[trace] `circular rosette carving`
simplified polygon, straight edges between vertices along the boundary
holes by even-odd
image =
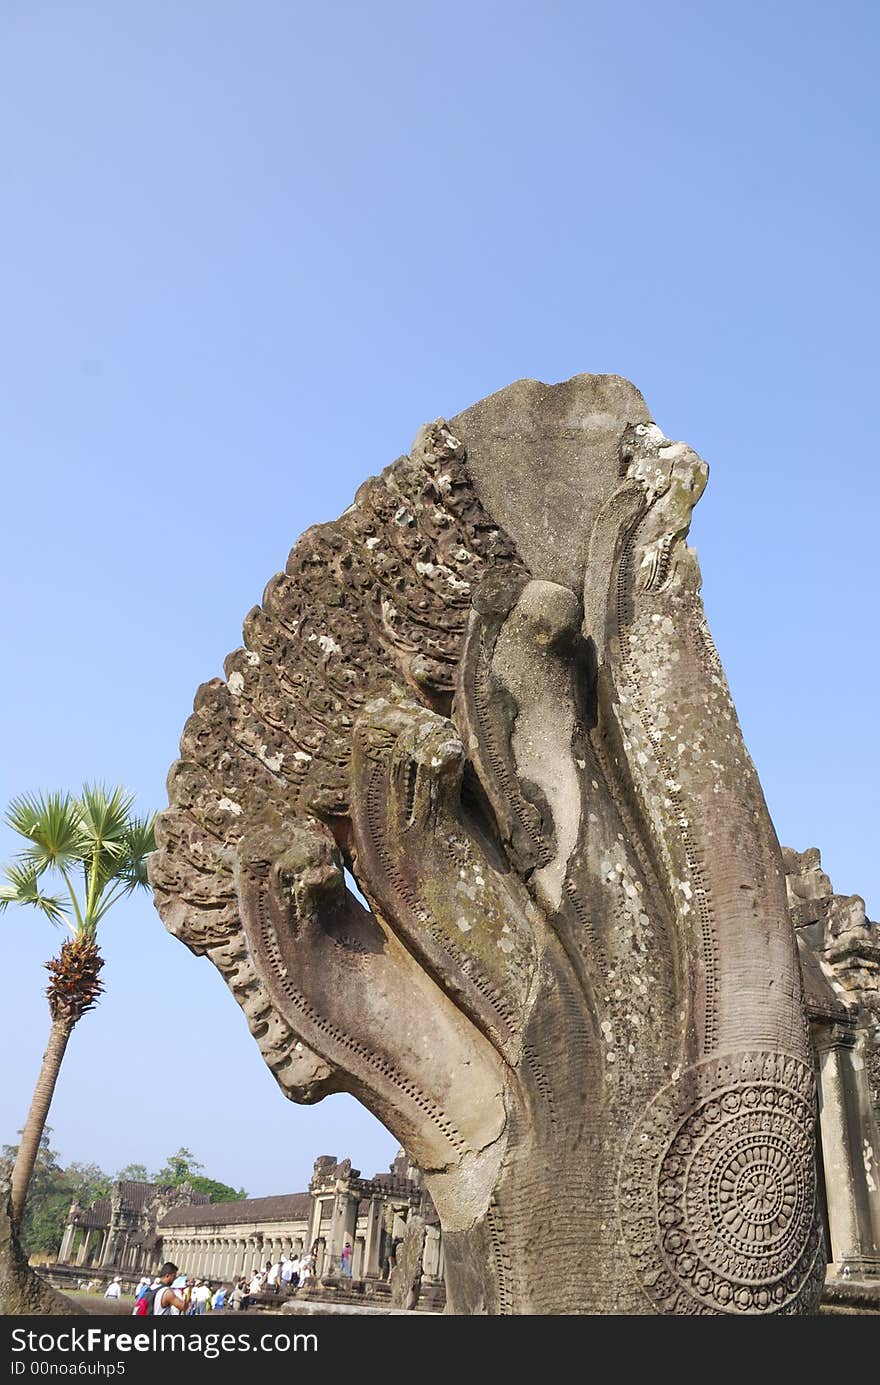
[[[822,1282],[815,1168],[815,1096],[812,1070],[800,1060],[782,1055],[749,1053],[713,1059],[689,1069],[657,1095],[634,1130],[626,1146],[619,1186],[619,1212],[623,1237],[645,1291],[662,1313],[746,1313],[811,1312]]]

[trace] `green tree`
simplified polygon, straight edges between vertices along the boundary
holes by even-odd
[[[247,1192],[242,1188],[236,1189],[226,1184],[202,1175],[195,1175],[188,1180],[195,1192],[208,1194],[212,1203],[239,1201],[247,1198]]]
[[[84,1207],[90,1206],[97,1199],[109,1196],[114,1180],[96,1164],[74,1161],[64,1167],[63,1173],[65,1184],[70,1193],[70,1201],[76,1200]]]
[[[19,1238],[23,1249],[28,1255],[41,1254],[45,1256],[58,1254],[71,1203],[76,1199],[85,1207],[110,1192],[111,1180],[96,1164],[72,1163],[65,1168],[60,1166],[58,1153],[50,1148],[50,1126],[43,1130],[33,1171]],[[6,1173],[12,1172],[20,1145],[4,1145],[0,1156],[0,1164]]]
[[[213,1203],[243,1200],[248,1196],[244,1189],[238,1189],[197,1172],[204,1167],[187,1148],[181,1147],[176,1153],[168,1157],[166,1164],[154,1177],[154,1182],[176,1186],[187,1182],[196,1192],[207,1193]]]
[[[27,842],[5,871],[5,883],[0,889],[0,910],[12,903],[35,907],[54,924],[67,927],[71,935],[62,945],[59,954],[45,965],[52,979],[46,991],[51,1017],[50,1034],[12,1172],[11,1209],[13,1229],[19,1231],[42,1135],[70,1033],[82,1015],[94,1007],[103,988],[99,975],[103,962],[97,943],[97,926],[117,900],[139,888],[148,888],[147,857],[155,850],[154,817],[133,816],[134,798],[123,789],[86,785],[79,796],[60,793],[21,796],[10,803],[5,822]],[[49,880],[62,894],[48,894],[44,887]]]
[[[198,1174],[205,1166],[196,1159],[192,1151],[185,1147],[180,1147],[176,1153],[167,1157],[166,1163],[155,1176],[155,1182],[174,1186],[191,1181],[192,1176]]]
[[[130,1163],[119,1170],[115,1176],[117,1181],[136,1181],[148,1183],[154,1181],[148,1171],[146,1165],[139,1163]]]

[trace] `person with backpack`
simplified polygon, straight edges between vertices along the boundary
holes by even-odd
[[[178,1267],[171,1262],[166,1262],[159,1271],[156,1283],[145,1292],[135,1305],[134,1315],[178,1315],[183,1312],[185,1305],[184,1296],[171,1287],[178,1273]]]
[[[132,1315],[139,1316],[144,1316],[152,1313],[152,1305],[156,1290],[160,1287],[161,1282],[157,1275],[151,1281],[147,1278],[136,1294],[135,1304],[132,1310]]]

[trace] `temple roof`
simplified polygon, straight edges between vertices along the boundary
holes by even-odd
[[[304,1220],[309,1217],[312,1203],[311,1194],[304,1192],[204,1205],[189,1205],[172,1208],[159,1222],[159,1228],[164,1230],[177,1226],[202,1226],[284,1220]]]
[[[108,1227],[110,1222],[110,1198],[97,1199],[89,1208],[78,1213],[76,1217],[76,1223],[82,1227],[102,1229]]]
[[[75,1215],[75,1223],[83,1228],[105,1229],[110,1226],[112,1212],[116,1206],[123,1212],[139,1215],[151,1204],[181,1198],[181,1188],[176,1185],[158,1184],[133,1180],[119,1180],[113,1184],[111,1195],[98,1199],[87,1208],[79,1210]],[[208,1194],[190,1191],[189,1195],[194,1204],[205,1204],[210,1202]]]

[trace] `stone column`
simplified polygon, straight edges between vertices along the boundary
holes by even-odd
[[[353,1277],[354,1271],[354,1256],[357,1234],[358,1209],[360,1200],[359,1194],[353,1191],[349,1191],[343,1217],[343,1245],[347,1241],[350,1247],[351,1255],[349,1262],[349,1268]]]
[[[334,1276],[340,1274],[340,1260],[342,1248],[347,1237],[353,1248],[357,1216],[358,1196],[346,1187],[337,1189],[333,1205],[333,1211],[328,1244],[328,1259],[324,1272]]]
[[[77,1266],[82,1267],[87,1263],[87,1257],[93,1233],[91,1227],[84,1230],[83,1238],[79,1250],[76,1262]]]
[[[870,1106],[863,1063],[856,1051],[856,1032],[854,1026],[837,1023],[817,1029],[816,1040],[820,1082],[820,1126],[832,1259],[838,1272],[845,1267],[861,1275],[880,1276],[880,1203],[876,1188],[880,1155],[874,1122],[865,1118]]]
[[[426,1227],[423,1255],[423,1274],[425,1279],[434,1281],[438,1279],[439,1257],[439,1233],[436,1227]]]
[[[309,1250],[314,1242],[318,1237],[320,1233],[321,1217],[323,1202],[320,1197],[315,1196],[312,1200],[307,1236],[306,1249]]]
[[[61,1247],[59,1253],[59,1263],[67,1263],[71,1252],[76,1231],[76,1227],[75,1223],[71,1221],[67,1225],[64,1232]]]
[[[380,1274],[380,1255],[382,1220],[382,1200],[380,1195],[374,1195],[370,1197],[366,1221],[364,1261],[362,1272],[363,1278],[378,1278]]]

